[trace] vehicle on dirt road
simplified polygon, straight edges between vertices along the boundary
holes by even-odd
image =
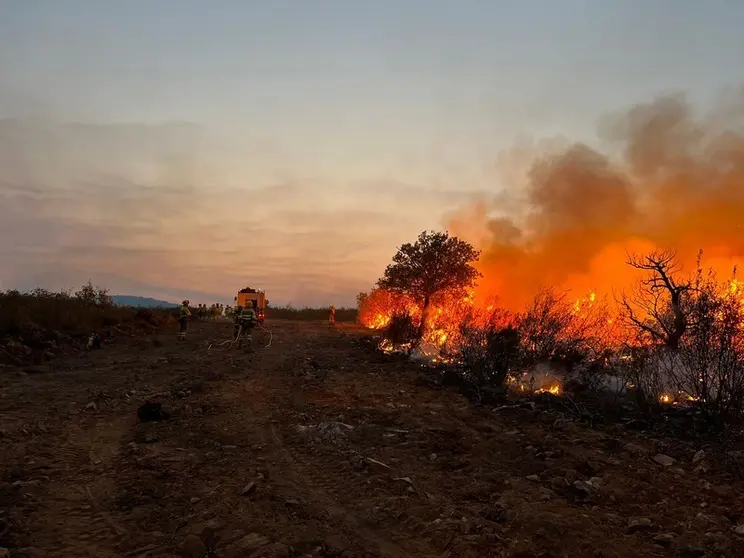
[[[237,296],[234,297],[235,304],[244,308],[249,302],[252,304],[258,318],[259,323],[263,325],[265,318],[265,312],[268,302],[264,291],[260,289],[255,289],[248,287],[246,287],[238,291]]]

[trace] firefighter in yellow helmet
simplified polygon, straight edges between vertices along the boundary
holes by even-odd
[[[178,339],[185,339],[188,327],[188,323],[192,316],[191,312],[189,308],[189,300],[184,300],[180,309],[179,316],[179,323],[180,327],[178,335]]]

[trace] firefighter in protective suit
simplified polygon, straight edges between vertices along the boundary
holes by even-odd
[[[234,332],[236,337],[240,334],[240,339],[237,339],[239,348],[245,341],[249,349],[251,347],[252,339],[251,333],[258,321],[256,313],[253,308],[251,301],[248,301],[245,308],[240,306],[236,307]]]
[[[180,309],[179,316],[179,321],[180,327],[178,337],[180,339],[185,339],[188,327],[188,323],[192,316],[191,312],[189,308],[189,300],[184,300]]]

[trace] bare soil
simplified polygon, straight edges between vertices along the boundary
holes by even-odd
[[[744,555],[744,485],[712,447],[693,465],[694,445],[658,442],[623,428],[587,426],[540,407],[503,410],[474,406],[454,391],[426,386],[419,369],[364,349],[359,341],[367,333],[355,327],[277,321],[267,324],[273,334],[270,346],[250,353],[211,344],[229,338],[232,326],[223,323],[195,324],[185,342],[170,334],[116,339],[100,350],[31,368],[0,368],[0,545],[13,557],[335,556],[354,557],[635,557],[732,557]],[[139,423],[136,410],[146,401],[159,401],[171,416],[164,421]],[[676,461],[664,466],[652,458],[665,453]]]

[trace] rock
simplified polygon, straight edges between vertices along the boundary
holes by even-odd
[[[181,545],[181,549],[184,555],[189,558],[200,558],[206,555],[207,549],[201,538],[195,535],[191,534],[186,536]]]
[[[595,477],[597,476],[590,478],[587,482],[588,485],[593,488],[598,489],[602,486],[604,480],[600,477]]]
[[[246,556],[251,556],[257,551],[271,544],[271,540],[264,536],[256,533],[250,533],[235,541],[229,548],[225,554],[227,558],[234,558]]]
[[[694,455],[692,459],[692,464],[696,464],[702,460],[703,460],[705,456],[705,452],[702,449],[697,451]]]
[[[568,469],[556,469],[556,473],[564,477],[570,484],[577,480],[580,480],[581,475],[574,469],[566,468]]]
[[[665,467],[669,467],[675,463],[677,463],[675,459],[663,454],[658,454],[653,457],[653,461]]]
[[[733,526],[731,531],[738,535],[744,536],[744,524],[740,525]]]
[[[644,517],[637,518],[631,518],[628,523],[628,533],[634,533],[640,531],[648,530],[651,526],[651,519]]]
[[[540,480],[539,476],[535,474],[534,474],[526,476],[526,479],[535,482],[539,482]]]
[[[550,485],[555,489],[563,489],[567,488],[571,485],[566,478],[562,477],[553,477],[550,481]]]
[[[551,489],[543,488],[540,493],[539,497],[541,501],[548,501],[552,499],[555,495],[555,491],[554,493]]]
[[[675,538],[673,534],[666,533],[657,535],[653,538],[654,542],[662,546],[668,546],[673,543]]]
[[[7,548],[1,547],[0,548],[0,558],[10,558],[10,552]]]
[[[587,483],[583,481],[578,480],[573,483],[574,488],[580,493],[587,495],[591,494],[593,491],[593,487]]]
[[[584,472],[589,476],[593,477],[600,473],[602,469],[601,464],[591,460],[587,460],[582,463],[582,465],[578,468]]]
[[[248,495],[252,494],[256,490],[257,486],[255,482],[250,482],[243,488],[241,493],[245,496]]]
[[[642,456],[649,455],[647,449],[643,447],[636,444],[631,443],[627,443],[624,447],[625,451],[626,451],[632,455],[637,456]]]
[[[201,499],[197,497],[193,497],[190,499],[190,503],[193,504],[198,503]]]
[[[250,558],[289,558],[291,551],[289,547],[280,543],[274,543],[260,549],[252,554],[250,554]]]

